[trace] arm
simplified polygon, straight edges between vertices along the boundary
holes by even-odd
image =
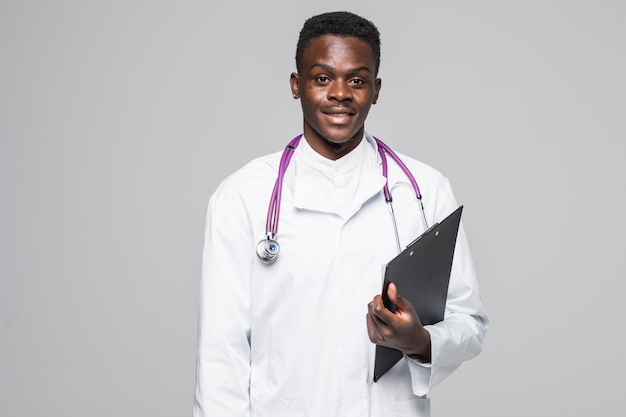
[[[466,237],[461,224],[457,239],[444,318],[442,322],[432,325],[422,326],[412,306],[405,306],[406,300],[399,296],[391,285],[388,293],[393,302],[402,313],[395,316],[382,305],[382,299],[379,294],[371,301],[368,313],[368,331],[372,342],[395,348],[405,353],[411,375],[414,394],[420,396],[426,395],[430,389],[446,378],[466,360],[473,358],[481,352],[483,338],[488,326],[488,321],[478,293],[478,286]],[[431,223],[446,216],[458,207],[448,181],[443,179],[432,198],[426,201],[431,204]]]
[[[207,214],[202,269],[202,277],[199,310],[199,326],[197,356],[196,385],[194,412],[194,417],[240,417],[249,415],[250,335],[249,312],[249,290],[250,262],[244,261],[249,255],[249,246],[250,238],[246,229],[246,220],[245,208],[233,193],[220,189],[211,197]]]
[[[415,361],[409,360],[409,365],[413,379],[413,389],[416,394],[423,395],[450,375],[465,361],[473,358],[479,354],[482,350],[484,336],[488,327],[488,319],[479,297],[478,286],[472,260],[462,224],[459,232],[452,269],[444,318],[442,322],[432,325],[424,326],[431,336],[432,365],[430,369]]]

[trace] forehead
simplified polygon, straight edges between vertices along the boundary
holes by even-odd
[[[303,58],[304,70],[314,65],[322,63],[336,67],[346,65],[353,67],[367,67],[373,72],[375,68],[375,60],[373,51],[369,44],[355,37],[347,37],[335,35],[324,35],[312,39],[304,51]]]

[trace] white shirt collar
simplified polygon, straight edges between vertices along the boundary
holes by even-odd
[[[336,160],[331,160],[319,154],[310,146],[305,137],[301,141],[298,147],[300,149],[299,162],[307,164],[310,167],[320,171],[327,175],[340,174],[348,172],[363,164],[367,156],[368,148],[368,142],[365,134],[359,144],[351,152]]]
[[[371,136],[365,134],[359,145],[344,157],[334,161],[320,155],[310,147],[306,140],[301,140],[295,152],[292,162],[293,169],[292,174],[285,178],[293,195],[293,203],[295,207],[319,211],[336,213],[346,219],[356,212],[365,201],[380,191],[385,183],[385,178],[381,175],[380,161],[375,142]]]

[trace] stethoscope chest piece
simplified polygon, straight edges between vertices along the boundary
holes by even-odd
[[[259,242],[257,246],[257,255],[263,262],[268,263],[273,263],[277,258],[280,250],[280,246],[274,236],[268,236]]]

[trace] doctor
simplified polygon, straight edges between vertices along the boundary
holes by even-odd
[[[377,76],[380,62],[380,33],[371,22],[348,12],[334,12],[312,17],[306,21],[297,44],[295,73],[290,78],[293,97],[301,102],[304,123],[302,139],[286,151],[291,160],[281,164],[281,152],[258,158],[225,179],[210,198],[206,222],[201,291],[194,416],[217,417],[269,416],[278,417],[337,417],[430,416],[429,391],[467,360],[480,353],[487,324],[464,231],[459,230],[444,322],[423,327],[414,309],[391,285],[389,297],[397,307],[395,314],[385,308],[381,301],[382,266],[397,254],[396,235],[382,190],[387,181],[392,192],[399,239],[403,247],[426,229],[420,213],[420,201],[402,169],[390,160],[387,180],[382,173],[382,161],[374,138],[363,130],[370,107],[377,102],[382,82]],[[420,186],[426,222],[433,225],[458,207],[447,179],[428,165],[400,155]],[[375,383],[373,379],[375,343],[402,350],[404,358]],[[265,237],[279,240],[280,253],[274,262],[263,262],[257,254],[257,244]],[[275,184],[283,184],[279,201],[280,219],[268,232],[268,206]],[[273,236],[279,226],[279,237]]]

